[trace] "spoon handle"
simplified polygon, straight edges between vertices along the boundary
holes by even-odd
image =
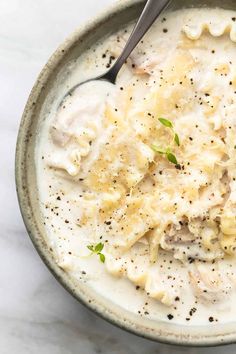
[[[157,18],[160,14],[167,6],[171,0],[148,0],[142,13],[123,51],[119,57],[116,62],[106,75],[106,76],[111,82],[115,83],[117,75],[126,60],[134,49]]]

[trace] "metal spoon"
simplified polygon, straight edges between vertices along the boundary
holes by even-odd
[[[123,51],[113,66],[104,74],[98,77],[91,79],[85,81],[74,86],[65,96],[63,102],[67,96],[72,94],[73,91],[80,86],[90,81],[99,80],[104,80],[109,82],[115,84],[117,76],[121,68],[131,53],[143,37],[154,22],[161,13],[167,6],[172,0],[148,0],[140,17]]]

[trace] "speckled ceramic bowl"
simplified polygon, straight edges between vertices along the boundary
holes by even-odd
[[[38,192],[37,187],[34,155],[37,136],[40,132],[39,127],[43,120],[41,112],[47,101],[46,99],[53,89],[53,85],[60,76],[62,69],[66,67],[69,61],[80,56],[86,48],[108,33],[114,32],[138,16],[144,4],[142,0],[122,0],[84,27],[79,29],[68,38],[52,56],[41,73],[32,91],[24,112],[19,131],[16,154],[16,180],[18,196],[22,215],[30,237],[42,259],[61,284],[77,299],[98,314],[118,326],[136,334],[154,340],[173,344],[205,346],[227,344],[236,342],[236,323],[232,324],[198,327],[190,326],[186,327],[138,317],[134,314],[128,312],[101,297],[83,283],[77,283],[66,273],[58,267],[45,241],[45,230],[39,208]],[[175,8],[180,8],[188,6],[220,6],[231,9],[236,8],[236,2],[232,0],[221,1],[217,0],[202,1],[194,0],[175,0],[171,6]]]

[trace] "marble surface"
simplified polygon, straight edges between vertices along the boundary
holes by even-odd
[[[178,348],[155,343],[142,339],[118,329],[99,318],[79,304],[59,285],[40,260],[27,235],[20,215],[15,191],[14,178],[14,156],[17,131],[22,113],[27,97],[39,71],[42,67],[51,53],[66,36],[77,26],[115,0],[0,0],[0,110],[1,114],[0,125],[0,164],[1,168],[0,183],[0,205],[1,211],[0,228],[1,232],[0,243],[0,354],[73,354],[77,353],[86,354],[178,354],[182,353],[197,354],[232,354],[236,352],[236,346],[231,346],[215,349],[198,349]]]

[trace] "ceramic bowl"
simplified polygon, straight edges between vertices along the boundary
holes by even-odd
[[[181,345],[192,345],[205,346],[225,344],[236,342],[236,323],[210,326],[183,326],[142,318],[123,309],[95,293],[86,284],[75,283],[73,279],[57,265],[52,253],[45,241],[46,232],[40,212],[36,176],[34,154],[38,135],[40,131],[39,126],[43,124],[42,109],[47,104],[47,99],[51,92],[56,80],[60,80],[60,73],[67,65],[69,61],[79,57],[88,47],[109,33],[115,32],[123,26],[136,19],[144,5],[144,1],[138,0],[122,0],[82,28],[75,31],[59,48],[52,56],[40,74],[33,88],[25,108],[19,131],[16,153],[16,182],[19,202],[23,218],[30,237],[41,258],[57,279],[74,297],[103,318],[124,329],[143,337],[162,342]],[[171,6],[175,8],[182,8],[192,6],[220,6],[236,10],[236,3],[232,0],[219,1],[175,0]]]

